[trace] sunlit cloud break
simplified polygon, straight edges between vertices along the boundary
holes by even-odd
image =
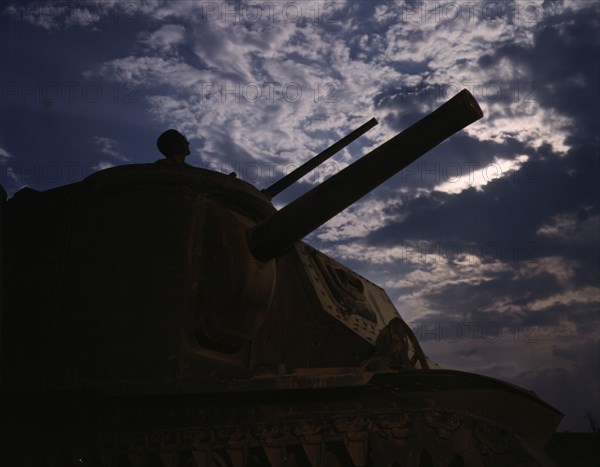
[[[458,172],[451,167],[446,170],[446,181],[435,186],[433,191],[437,191],[450,194],[458,194],[470,188],[474,188],[478,191],[483,191],[483,187],[492,182],[515,173],[529,160],[529,156],[525,155],[520,155],[513,160],[509,160],[495,157],[493,162],[481,168],[471,170],[464,175],[457,164]]]

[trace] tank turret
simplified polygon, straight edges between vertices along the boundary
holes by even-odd
[[[276,211],[270,199],[287,186],[287,181],[262,191],[235,177],[197,168],[151,164],[120,166],[100,171],[77,183],[41,192],[26,188],[2,205],[4,243],[1,378],[4,419],[0,465],[55,465],[274,466],[443,466],[516,465],[519,461],[551,465],[542,448],[560,420],[560,414],[529,392],[490,378],[439,368],[427,356],[383,289],[319,251],[300,240],[445,139],[484,116],[476,101],[464,90],[429,115],[281,209]]]

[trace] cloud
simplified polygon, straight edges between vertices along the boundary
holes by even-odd
[[[177,47],[185,42],[186,31],[184,26],[175,24],[167,24],[152,32],[143,31],[140,35],[140,42],[151,50],[161,54],[172,54],[176,52]]]
[[[372,200],[368,199],[356,203],[336,216],[325,224],[318,232],[317,237],[320,241],[329,242],[333,242],[343,240],[347,242],[353,239],[365,237],[368,233],[378,229],[385,225],[389,220],[386,210],[399,202],[395,199],[387,200]],[[379,255],[370,257],[373,259]],[[360,222],[356,221],[360,218]]]
[[[121,155],[115,148],[118,143],[114,139],[103,137],[96,136],[94,139],[94,143],[99,147],[101,152],[114,158],[121,161],[127,162],[131,161],[126,157]]]
[[[201,81],[203,76],[198,70],[184,62],[179,57],[164,58],[156,56],[129,56],[105,62],[95,70],[86,71],[86,77],[99,76],[126,83],[136,87],[168,86],[179,91],[184,88],[193,93],[197,89],[195,88]]]
[[[96,2],[91,1],[87,3],[74,4],[65,2],[24,2],[20,4],[11,3],[5,6],[2,11],[2,15],[14,19],[48,30],[57,30],[65,28],[77,27],[88,28],[97,24],[107,13],[106,6]]]
[[[109,168],[113,167],[116,165],[114,163],[106,161],[100,161],[91,168],[96,171],[100,171]]]
[[[600,288],[596,287],[586,287],[581,289],[568,291],[561,291],[561,293],[542,299],[534,301],[527,306],[532,310],[537,311],[546,309],[560,305],[571,307],[578,304],[583,304],[587,303],[598,304],[600,303]]]
[[[539,25],[535,34],[533,43],[528,47],[507,41],[481,56],[477,63],[494,75],[508,66],[512,73],[506,78],[519,81],[529,86],[529,96],[543,108],[551,110],[568,125],[571,140],[575,134],[593,135],[592,128],[597,128],[598,116],[597,108],[590,104],[594,102],[595,88],[598,81],[598,69],[597,54],[600,38],[597,33],[600,22],[598,4],[593,2],[579,2],[578,11],[571,8],[550,17]],[[562,60],[555,60],[559,54]],[[570,2],[570,7],[574,6],[575,2]]]
[[[0,158],[6,158],[4,159],[12,158],[12,155],[6,150],[0,147]]]
[[[519,138],[527,148],[550,144],[557,149],[565,149],[562,128],[568,122],[557,115],[545,114],[538,106],[515,102],[497,102],[499,93],[510,94],[509,83],[497,81],[492,69],[478,67],[478,58],[489,50],[491,44],[523,36],[517,43],[525,47],[531,45],[534,28],[543,18],[536,16],[535,22],[510,23],[508,15],[492,22],[490,9],[474,15],[461,12],[457,21],[449,11],[419,11],[423,8],[402,3],[379,13],[383,15],[378,25],[360,19],[373,9],[372,5],[353,2],[347,4],[337,3],[329,21],[312,21],[306,10],[300,21],[288,21],[286,5],[276,5],[273,20],[247,21],[248,6],[241,4],[230,11],[226,4],[198,5],[193,2],[155,3],[144,6],[144,14],[170,23],[140,34],[138,43],[146,48],[144,54],[111,60],[90,73],[148,89],[147,98],[156,119],[184,129],[203,142],[203,150],[211,163],[236,157],[229,165],[265,160],[280,164],[297,162],[299,149],[306,148],[316,153],[319,146],[307,129],[320,130],[317,137],[333,140],[332,133],[342,136],[372,115],[378,115],[383,124],[368,134],[372,147],[393,135],[395,130],[406,126],[397,120],[415,120],[410,116],[427,112],[464,86],[471,88],[493,112],[484,124],[477,124],[466,133],[472,138],[504,144]],[[384,104],[380,97],[395,91],[399,99]],[[357,156],[356,152],[345,151],[340,157],[346,162]],[[464,183],[449,186],[437,183],[439,189],[463,189]],[[509,62],[504,68],[507,79],[515,75]],[[184,43],[191,54],[182,55],[175,50]],[[387,38],[381,44],[370,36]],[[497,160],[511,160],[498,153]],[[385,43],[385,54],[377,53]],[[310,122],[320,121],[320,129]],[[447,47],[448,40],[454,44],[452,49]]]
[[[586,243],[591,244],[598,239],[600,228],[600,216],[597,214],[590,215],[589,212],[598,207],[587,206],[581,208],[576,212],[560,212],[553,216],[536,231],[539,236],[553,238],[560,241],[575,243]]]
[[[3,184],[7,183],[12,183],[21,184],[20,178],[14,168],[9,162],[14,161],[13,155],[6,150],[0,146],[0,180]]]
[[[470,171],[466,176],[463,176],[460,166],[453,174],[448,168],[446,176],[448,180],[434,187],[435,191],[452,194],[458,194],[467,189],[474,188],[478,191],[482,191],[483,187],[495,179],[508,176],[513,172],[518,171],[524,163],[528,162],[529,156],[525,155],[519,155],[513,160],[509,160],[495,157],[492,163],[480,169]]]

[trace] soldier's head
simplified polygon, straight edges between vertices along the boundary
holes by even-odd
[[[176,163],[183,163],[186,156],[190,154],[189,143],[186,137],[175,129],[169,129],[160,135],[157,140],[157,146],[160,152],[166,157]]]

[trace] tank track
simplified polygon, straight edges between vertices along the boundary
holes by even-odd
[[[67,467],[82,466],[105,467],[332,467],[342,466],[403,467],[502,467],[511,466],[526,467],[554,465],[540,448],[536,448],[505,426],[488,419],[457,411],[405,406],[401,395],[396,394],[394,403],[389,405],[390,390],[384,394],[375,387],[334,390],[324,389],[316,392],[284,391],[274,394],[237,394],[233,403],[220,395],[186,396],[185,400],[152,396],[95,400],[87,399],[32,403],[27,411],[20,409],[12,413],[12,419],[2,437],[1,465],[16,467]]]

